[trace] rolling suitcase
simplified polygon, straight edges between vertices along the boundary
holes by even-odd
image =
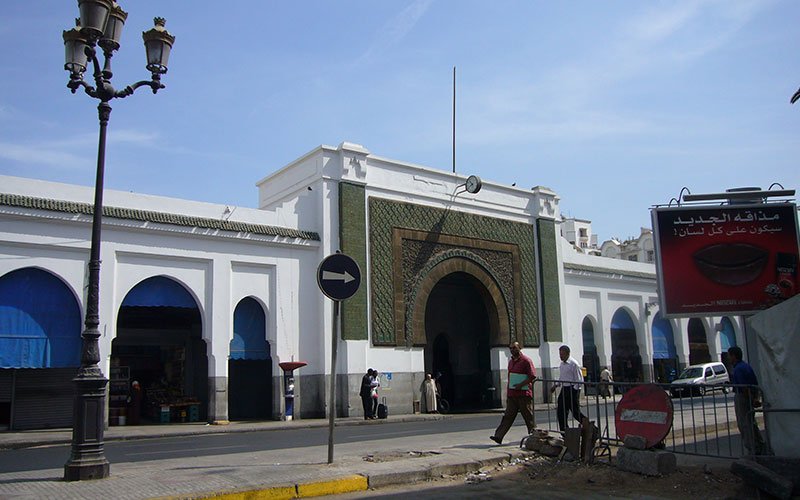
[[[386,419],[388,416],[388,407],[386,403],[386,399],[387,398],[383,397],[380,404],[378,405],[377,410],[377,417],[380,419]]]

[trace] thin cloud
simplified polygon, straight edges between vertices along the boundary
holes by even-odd
[[[417,0],[393,18],[379,30],[380,38],[373,43],[362,55],[357,58],[353,66],[358,66],[365,63],[369,63],[386,51],[386,50],[400,42],[414,27],[428,9],[433,0]]]
[[[27,164],[34,164],[40,166],[46,166],[69,170],[82,170],[94,168],[94,164],[90,157],[86,157],[62,150],[52,149],[34,145],[23,146],[18,144],[0,143],[0,159]]]

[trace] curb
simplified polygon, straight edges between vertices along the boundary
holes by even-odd
[[[426,481],[445,476],[463,474],[486,467],[491,467],[510,462],[515,459],[532,455],[533,452],[520,451],[504,452],[504,456],[493,458],[446,464],[435,464],[416,470],[391,472],[363,475],[347,475],[293,484],[272,485],[254,489],[206,492],[164,497],[151,498],[150,500],[287,500],[344,493]]]
[[[368,481],[366,477],[359,475],[349,475],[320,480],[293,484],[272,485],[264,488],[210,492],[152,498],[149,500],[267,500],[289,500],[297,498],[303,498],[338,494],[355,491],[362,491],[368,489]]]

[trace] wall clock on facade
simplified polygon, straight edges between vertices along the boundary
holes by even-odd
[[[474,194],[478,192],[481,189],[482,185],[481,179],[475,175],[470,175],[467,179],[465,185],[466,190],[471,193]]]

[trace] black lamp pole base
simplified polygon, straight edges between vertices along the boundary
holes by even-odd
[[[73,420],[73,434],[71,455],[64,467],[64,480],[71,481],[102,479],[108,477],[110,472],[109,463],[104,455],[104,445],[103,441],[105,408],[105,388],[108,380],[104,378],[96,366],[90,367],[83,366],[80,373],[73,381],[76,385]],[[96,347],[96,338],[93,343]]]

